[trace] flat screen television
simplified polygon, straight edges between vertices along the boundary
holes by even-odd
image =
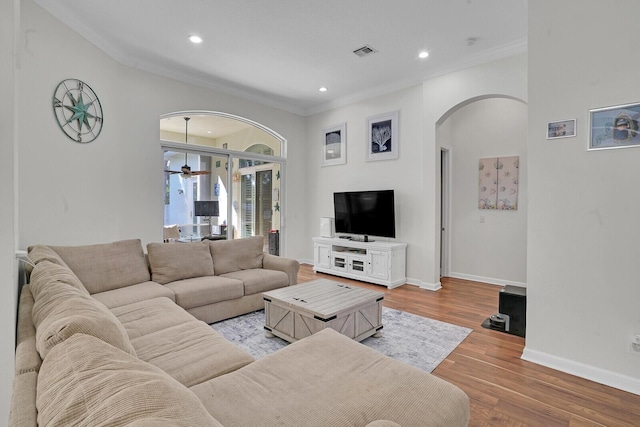
[[[368,236],[395,238],[395,221],[394,190],[380,190],[378,191],[366,191],[338,192],[334,193],[334,207],[335,229],[336,233],[356,234],[365,236],[365,241],[368,241]]]
[[[194,201],[194,210],[195,216],[215,216],[215,217],[219,216],[219,201]]]

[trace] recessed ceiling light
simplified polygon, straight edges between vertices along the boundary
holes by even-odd
[[[426,51],[421,51],[418,56],[420,59],[424,59],[428,57],[429,55],[430,54]]]
[[[203,42],[203,39],[200,37],[196,35],[190,35],[189,38],[190,41],[195,44],[198,44]]]
[[[326,92],[328,89],[325,87],[320,87],[319,90],[321,92]]]

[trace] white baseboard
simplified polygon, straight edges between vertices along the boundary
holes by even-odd
[[[486,283],[505,286],[509,285],[514,286],[523,287],[527,287],[526,283],[520,282],[511,281],[502,279],[485,277],[454,272],[449,272],[448,277]]]
[[[595,367],[556,356],[529,349],[525,346],[521,359],[563,372],[628,392],[635,394],[640,395],[640,378],[636,378]]]
[[[442,287],[440,282],[435,283],[430,283],[426,282],[416,279],[411,278],[407,278],[407,279],[406,283],[412,285],[420,287],[422,289],[433,291],[437,291],[438,290]]]

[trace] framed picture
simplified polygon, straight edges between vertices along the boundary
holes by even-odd
[[[337,165],[346,163],[346,123],[340,123],[340,124],[324,129],[323,133],[322,150],[322,166]]]
[[[366,157],[366,161],[372,161],[393,159],[397,159],[399,154],[398,121],[399,111],[392,112],[373,116],[367,118]]]
[[[552,139],[572,137],[576,137],[576,119],[566,120],[553,122],[549,122],[547,128],[546,139]]]
[[[478,208],[482,210],[517,210],[518,200],[519,170],[519,156],[510,156],[508,157],[486,158],[481,158],[479,162],[479,191]]]
[[[594,150],[635,147],[640,145],[640,135],[638,122],[640,119],[640,104],[628,104],[618,106],[602,108],[590,110],[590,122],[589,127],[590,131],[589,144],[588,150]]]

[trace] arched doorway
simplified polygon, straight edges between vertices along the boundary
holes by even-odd
[[[285,139],[268,128],[244,118],[219,112],[199,111],[183,111],[162,116],[160,122],[160,135],[164,158],[163,171],[165,192],[164,199],[164,220],[165,230],[170,229],[174,238],[183,241],[194,241],[204,239],[231,239],[261,235],[265,238],[265,249],[276,254],[282,243],[284,231],[282,225],[283,188],[285,168]],[[271,233],[278,235],[277,244],[268,242]],[[184,173],[184,166],[188,166],[190,173]]]
[[[512,284],[522,286],[526,281],[526,242],[527,208],[526,152],[527,104],[521,100],[510,96],[493,95],[473,98],[459,104],[447,111],[437,123],[436,137],[440,152],[441,234],[441,275],[497,284]],[[516,210],[483,210],[478,208],[479,186],[479,160],[485,158],[512,157],[519,157],[518,204]]]

